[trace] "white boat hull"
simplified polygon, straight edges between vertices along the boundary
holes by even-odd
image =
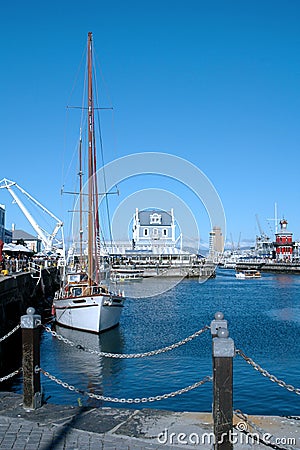
[[[245,279],[246,277],[244,273],[236,273],[235,275],[237,279]]]
[[[84,296],[80,297],[55,300],[53,304],[56,322],[61,325],[71,328],[97,333],[99,333],[109,329],[115,327],[119,322],[124,300],[124,298],[120,296],[108,295],[94,295],[92,296]]]
[[[254,271],[253,273],[241,272],[236,273],[235,275],[237,279],[254,279],[261,278],[261,274],[257,271],[256,272]]]

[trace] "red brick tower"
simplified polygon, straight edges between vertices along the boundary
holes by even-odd
[[[283,218],[280,222],[280,231],[275,234],[276,242],[275,240],[276,256],[277,261],[290,261],[292,260],[294,244],[292,239],[293,233],[287,230],[287,226],[288,222]]]

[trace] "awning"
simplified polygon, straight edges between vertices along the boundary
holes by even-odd
[[[24,246],[20,244],[14,244],[10,243],[8,244],[4,244],[3,249],[4,252],[8,252],[19,253],[34,253],[33,251]]]

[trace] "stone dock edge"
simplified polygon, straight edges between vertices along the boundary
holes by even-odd
[[[184,449],[194,448],[213,449],[213,427],[212,414],[208,412],[180,412],[152,409],[133,409],[104,407],[100,408],[60,405],[48,403],[33,411],[26,411],[22,405],[22,395],[8,392],[0,392],[0,450],[30,450],[36,449],[40,450],[61,449],[75,450],[124,449],[132,450],[145,449]],[[300,449],[300,416],[283,417],[279,416],[248,416],[249,423],[254,423],[258,430],[266,432],[266,444],[270,442],[283,449]],[[258,432],[248,424],[235,416],[234,421],[235,425],[233,438],[234,449],[262,448],[269,449],[273,447],[254,440]]]

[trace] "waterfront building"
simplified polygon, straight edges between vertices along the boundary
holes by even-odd
[[[132,279],[136,276],[142,278],[155,277],[159,276],[164,277],[206,277],[214,276],[215,272],[215,267],[211,262],[205,265],[205,259],[196,252],[185,251],[182,247],[182,235],[176,229],[176,223],[173,208],[169,211],[157,209],[148,209],[140,210],[136,208],[132,223],[132,239],[130,248],[121,248],[120,243],[116,243],[116,248],[108,252],[114,259],[113,266],[114,274],[121,278],[125,276]]]
[[[143,278],[162,276],[163,277],[206,277],[214,276],[215,272],[215,266],[210,260],[207,264],[204,257],[195,252],[184,250],[182,244],[182,235],[176,228],[177,226],[173,209],[166,211],[158,209],[149,209],[139,210],[137,207],[132,219],[132,232],[131,239],[127,241],[117,241],[105,243],[100,249],[101,254],[104,258],[109,256],[112,269],[112,281],[129,280],[135,280]],[[73,245],[68,252],[68,261],[72,264],[76,264],[77,254]],[[220,229],[216,230],[218,244],[222,236]]]
[[[288,222],[283,218],[280,222],[280,231],[275,233],[275,241],[274,245],[276,254],[276,261],[291,261],[293,256],[294,245],[293,238],[293,233],[287,230]]]
[[[11,243],[12,241],[12,233],[11,231],[6,229],[5,226],[5,205],[0,205],[0,240],[5,243]]]
[[[135,213],[133,220],[133,228],[132,226],[133,234],[132,243],[133,249],[143,249],[156,247],[156,253],[164,253],[164,249],[169,248],[175,248],[181,236],[176,239],[175,232],[175,221],[173,208],[169,211],[157,210],[152,209],[150,210],[139,210],[137,207]]]
[[[142,257],[143,255],[149,259],[152,254],[155,259],[162,255],[184,255],[188,256],[191,252],[183,251],[182,246],[182,236],[180,233],[176,238],[176,224],[173,209],[167,211],[156,209],[151,209],[139,210],[137,207],[132,219],[132,235],[130,240],[122,241],[117,241],[101,243],[100,251],[102,256],[106,256],[110,255],[114,257],[122,256],[123,257],[137,256]],[[78,244],[74,243],[68,251],[68,259],[71,259],[78,254]]]
[[[37,253],[41,251],[41,245],[42,241],[39,238],[32,235],[22,230],[17,230],[13,229],[12,234],[12,241],[14,244],[21,243],[19,242],[24,243],[25,246],[32,251]]]

